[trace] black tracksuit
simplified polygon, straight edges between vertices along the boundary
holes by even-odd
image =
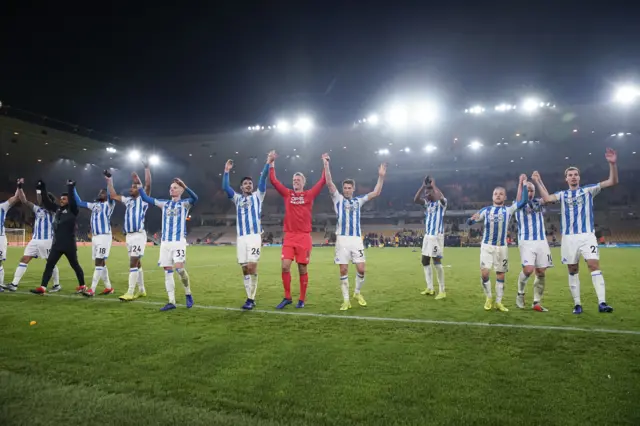
[[[73,195],[74,191],[73,185],[68,185],[68,204],[65,206],[60,206],[53,202],[48,198],[44,185],[41,189],[44,195],[42,198],[43,204],[46,209],[55,213],[53,224],[54,233],[51,249],[42,278],[42,286],[46,287],[52,275],[53,269],[62,256],[65,255],[76,274],[79,285],[85,286],[84,273],[78,261],[75,228],[79,210]]]

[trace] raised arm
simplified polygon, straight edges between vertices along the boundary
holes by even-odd
[[[74,183],[73,187],[73,191],[69,193],[69,197],[70,203],[71,205],[71,199],[73,198],[75,203],[77,207],[88,208],[88,203],[81,200],[78,193]]]
[[[8,199],[7,202],[9,204],[9,208],[16,204],[20,200],[19,193],[21,191],[22,185],[24,181],[23,179],[18,179],[17,183],[17,187],[15,192],[13,196]]]
[[[18,195],[20,202],[26,205],[29,209],[33,210],[35,206],[34,203],[31,202],[26,199],[26,196],[23,190],[22,185],[23,182],[21,182],[18,187]]]
[[[266,186],[267,180],[269,173],[270,168],[269,164],[265,164],[265,165],[261,174],[260,177],[258,185],[258,191],[262,193],[266,193]]]
[[[433,199],[436,201],[442,201],[444,198],[443,194],[437,186],[434,178],[430,178],[431,180],[431,185],[433,193]]]
[[[151,172],[150,169],[149,165],[145,163],[145,179],[144,186],[145,192],[149,195],[151,194],[152,182]]]
[[[378,179],[373,191],[368,194],[367,199],[371,200],[379,196],[381,192],[386,174],[387,165],[383,163],[379,166],[378,173]]]
[[[122,196],[118,195],[114,188],[113,183],[113,178],[111,177],[106,177],[108,194],[109,194],[110,198],[119,202],[122,202]]]
[[[271,163],[269,171],[269,178],[272,185],[276,190],[282,197],[286,197],[289,192],[288,188],[286,187],[277,179],[275,171],[274,163]]]
[[[525,179],[523,183],[521,180],[518,191],[521,193],[521,197],[520,201],[517,201],[516,206],[517,210],[523,208],[527,204],[529,200],[528,195],[527,182]]]
[[[609,164],[609,176],[607,180],[600,182],[600,187],[603,188],[611,187],[618,184],[619,180],[618,181],[617,155],[616,151],[610,148],[606,149],[605,157]]]
[[[76,216],[79,214],[79,202],[78,204],[79,197],[76,190],[75,186],[76,182],[72,180],[68,180],[67,183],[68,199],[68,203],[70,211]],[[86,203],[85,204],[86,207]]]
[[[330,194],[333,195],[337,190],[337,189],[332,179],[332,176],[330,170],[330,157],[326,153],[321,156],[323,157],[322,158],[324,163],[324,171],[326,180],[326,184]]]
[[[426,185],[423,180],[422,185],[416,193],[413,202],[416,204],[421,205],[425,205],[425,201],[423,195],[426,188]]]
[[[308,194],[312,197],[310,198],[314,199],[319,195],[327,181],[326,178],[325,170],[323,169],[322,173],[321,178],[309,191]]]
[[[190,189],[182,180],[178,178],[174,178],[174,183],[178,184],[180,186],[186,191],[189,196],[190,197],[186,200],[192,205],[190,206],[194,206],[197,202],[198,198],[197,194]]]
[[[235,195],[235,192],[231,187],[229,183],[229,173],[230,171],[233,167],[233,160],[228,160],[225,165],[224,175],[223,176],[222,183],[222,187],[226,194],[229,199],[233,199]]]
[[[139,194],[143,201],[161,208],[165,205],[166,201],[156,199],[147,195],[144,189],[145,188],[139,188]]]
[[[41,197],[42,204],[47,211],[54,212],[57,210],[58,206],[55,202],[50,199],[47,192],[45,183],[41,180],[38,180],[36,187],[36,191],[37,195]],[[44,196],[41,194],[44,193]]]
[[[472,216],[471,218],[467,219],[467,223],[468,225],[472,225],[479,222],[485,218],[486,210],[486,208],[483,208]]]
[[[549,193],[541,179],[539,172],[534,171],[531,177],[531,179],[534,183],[538,189],[542,198],[545,203],[554,203],[558,201],[557,195],[553,194],[549,194]]]
[[[523,181],[524,183],[527,179],[527,177],[525,174],[521,174],[519,179],[519,183],[518,187],[517,192],[516,202],[519,202],[521,200],[523,188]]]

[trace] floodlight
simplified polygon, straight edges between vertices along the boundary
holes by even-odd
[[[472,114],[480,114],[484,112],[485,110],[482,106],[478,105],[476,106],[474,106],[464,111]]]
[[[371,114],[367,119],[367,122],[368,120],[369,124],[374,125],[378,124],[379,120],[379,118],[377,114]]]
[[[638,87],[630,85],[626,85],[618,88],[615,93],[614,98],[615,101],[622,104],[630,104],[635,102],[640,95],[640,90]]]
[[[149,161],[150,165],[154,165],[154,166],[159,164],[160,163],[160,159],[159,156],[155,155],[151,155],[153,156],[150,156]]]
[[[297,129],[302,132],[306,132],[310,130],[313,126],[313,125],[310,119],[305,117],[300,117],[295,124],[296,129]]]
[[[535,99],[527,99],[523,102],[522,107],[523,109],[528,112],[532,112],[536,110],[540,107],[542,103]]]
[[[277,122],[276,127],[280,132],[286,133],[290,130],[290,126],[288,122],[284,120],[281,120]]]
[[[469,145],[469,147],[473,150],[478,150],[484,145],[478,141],[472,141]]]
[[[110,153],[115,153],[117,152],[116,148],[112,147],[108,147],[107,146],[106,151]]]
[[[424,149],[425,152],[430,153],[436,150],[438,148],[435,146],[430,144],[425,146]]]
[[[137,150],[131,150],[129,153],[129,159],[132,161],[138,161],[141,157],[141,155],[139,151]]]
[[[406,153],[410,153],[410,151],[411,151],[409,147],[405,147],[403,151]]]
[[[395,106],[391,108],[388,114],[388,120],[390,125],[394,127],[401,128],[406,125],[408,120],[407,113],[406,109],[399,106]]]

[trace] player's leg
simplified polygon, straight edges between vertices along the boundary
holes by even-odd
[[[248,257],[247,236],[238,236],[236,245],[237,257],[237,262],[241,265],[243,277],[243,284],[248,301],[251,295],[251,277],[249,272],[248,263]],[[245,305],[249,306],[250,305],[245,301]]]
[[[127,292],[119,297],[120,300],[125,301],[130,301],[134,300],[134,292],[137,284],[139,268],[138,267],[140,263],[140,258],[136,256],[129,256],[129,264],[128,287]],[[134,253],[130,250],[129,250],[130,254]]]
[[[77,247],[74,246],[63,253],[67,259],[71,267],[74,271],[78,282],[78,286],[76,288],[76,293],[84,293],[87,289],[85,283],[85,279],[84,272],[79,262],[78,258]],[[51,250],[50,256],[52,255],[53,249]]]
[[[546,267],[535,267],[535,278],[533,286],[533,302],[532,309],[539,312],[547,312],[548,310],[542,306],[541,302],[544,292],[546,276]]]
[[[297,263],[299,275],[300,283],[300,294],[298,302],[296,305],[296,308],[304,308],[305,304],[307,288],[308,288],[308,265],[303,263]]]
[[[597,295],[599,312],[606,313],[613,312],[613,308],[606,303],[605,281],[599,265],[599,250],[597,240],[594,234],[590,234],[585,238],[580,250],[582,255],[586,262],[591,275],[593,285]]]
[[[95,295],[95,291],[97,288],[98,284],[102,277],[102,270],[104,266],[104,259],[100,255],[101,248],[98,236],[92,236],[92,259],[94,262],[94,270],[92,279],[91,288],[87,290],[84,294],[90,297]]]
[[[47,285],[51,278],[53,273],[53,270],[63,253],[62,251],[56,249],[52,249],[47,260],[41,281],[41,285],[30,292],[37,294],[42,294],[46,293]]]
[[[26,271],[29,263],[34,257],[24,254],[19,262],[19,264],[14,273],[13,281],[9,284],[4,284],[0,285],[0,289],[3,289],[11,291],[16,291],[20,282]],[[25,249],[25,253],[27,253],[27,249]]]
[[[168,303],[159,310],[163,311],[168,311],[176,308],[174,271],[173,265],[173,247],[171,242],[162,242],[160,246],[160,251],[158,265],[163,268],[164,274],[165,287],[168,297]]]
[[[8,242],[7,244],[6,236],[0,236],[1,241],[0,242],[0,292],[4,291],[4,274],[5,276],[4,267],[4,261],[6,260],[6,256],[8,247]]]
[[[110,255],[110,251],[112,244],[112,237],[109,233],[108,235],[103,235],[102,242],[101,244],[103,249],[101,253],[104,263],[102,271],[102,278],[105,286],[105,290],[101,294],[105,295],[114,293],[115,290],[112,288],[109,275],[108,268],[106,264],[107,259]]]
[[[425,235],[423,239],[422,254],[421,262],[423,267],[425,278],[426,284],[426,288],[420,293],[423,295],[431,295],[435,294],[433,287],[433,273],[431,265],[432,245],[430,236]]]
[[[291,266],[294,256],[294,251],[293,247],[289,246],[283,246],[282,250],[281,271],[282,280],[284,291],[284,297],[282,301],[276,306],[276,309],[282,309],[288,305],[292,303],[291,292],[291,271],[290,273]]]
[[[350,297],[349,293],[350,289],[349,279],[348,272],[349,267],[348,263],[341,259],[340,261],[345,263],[338,263],[339,268],[341,292],[343,297],[343,301],[341,305],[340,310],[345,311],[351,308]],[[338,259],[338,257],[335,258]]]
[[[490,270],[494,266],[493,249],[495,247],[483,244],[481,245],[480,260],[481,285],[486,298],[484,306],[484,309],[488,311],[492,309],[493,305],[492,288],[490,277]]]
[[[525,241],[521,241],[519,247],[522,269],[518,276],[517,289],[516,306],[521,309],[525,309],[525,293],[526,285],[535,268],[535,261],[536,259],[534,250],[532,248],[531,242]]]
[[[308,271],[307,267],[310,261],[310,256],[312,248],[312,243],[311,234],[302,235],[295,249],[295,259],[298,266],[300,285],[300,296],[296,308],[304,308],[309,280]]]
[[[574,302],[573,314],[582,314],[579,273],[580,241],[578,235],[563,235],[561,243],[561,255],[563,264],[567,265],[568,275],[568,281],[570,292]]]
[[[496,292],[495,305],[496,310],[503,312],[509,312],[502,302],[505,286],[505,274],[508,270],[508,247],[504,246],[499,247],[496,247],[495,252],[494,269],[496,273],[496,284],[495,288]]]
[[[144,274],[141,261],[144,255],[147,243],[147,236],[146,231],[142,231],[142,232],[135,234],[135,245],[137,249],[138,264],[137,265],[138,271],[136,283],[137,283],[137,290],[134,294],[134,298],[146,297],[146,290],[144,284]]]
[[[186,258],[186,243],[180,243],[175,251],[174,249],[173,257],[174,267],[176,272],[180,278],[184,288],[185,294],[186,307],[191,308],[194,303],[191,291],[190,284],[190,278],[185,266]]]
[[[360,255],[358,251],[358,257],[355,258],[354,261],[356,269],[356,287],[354,291],[354,297],[358,302],[359,305],[364,307],[368,305],[361,293],[362,288],[364,284],[365,278],[366,262],[365,264],[364,254]]]
[[[262,243],[262,236],[259,234],[249,236],[249,247],[247,253],[247,258],[248,262],[247,267],[247,271],[250,277],[250,290],[248,296],[248,301],[253,309],[256,305],[255,301],[257,293],[258,283],[258,263],[261,255]]]
[[[444,274],[444,269],[442,264],[444,245],[444,236],[436,236],[437,244],[435,248],[434,246],[432,260],[433,258],[433,269],[435,270],[439,286],[438,294],[434,299],[439,300],[446,298],[446,294]]]
[[[142,255],[138,258],[138,265],[137,288],[137,292],[133,294],[136,298],[141,297],[147,297],[146,290],[144,283],[144,272],[143,270],[141,261]]]

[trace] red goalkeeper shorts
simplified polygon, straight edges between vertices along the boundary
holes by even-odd
[[[289,233],[285,235],[283,242],[282,253],[281,259],[294,260],[299,264],[308,264],[310,261],[310,256],[312,248],[312,239],[310,234],[306,233]]]

